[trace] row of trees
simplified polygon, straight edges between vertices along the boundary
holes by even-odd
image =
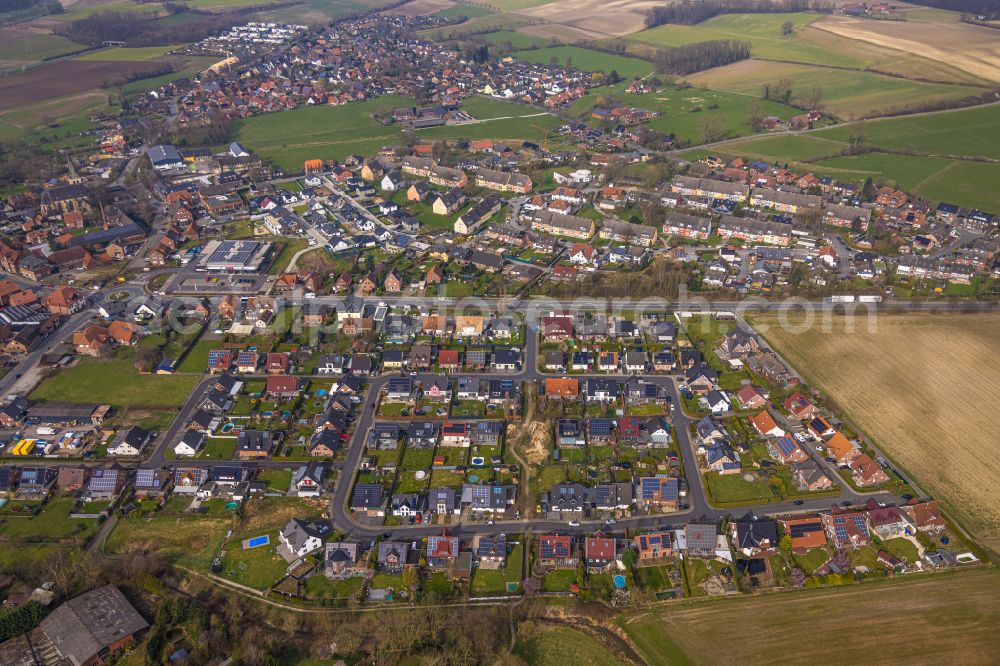
[[[39,6],[44,6],[49,14],[62,13],[63,9],[62,5],[56,0],[0,0],[0,13],[19,11],[33,8]]]
[[[78,43],[96,46],[106,41],[124,41],[130,46],[147,46],[179,44],[197,42],[209,35],[228,28],[241,20],[238,13],[201,14],[199,20],[175,24],[166,24],[157,20],[154,12],[132,12],[100,11],[72,22],[60,28],[60,34]],[[172,5],[171,12],[183,10],[182,6]]]
[[[977,16],[985,16],[987,20],[1000,18],[1000,4],[995,0],[911,0],[912,4],[926,6],[935,8],[960,12]]]
[[[673,48],[659,50],[654,61],[658,71],[668,74],[684,75],[725,65],[751,57],[751,45],[748,41],[736,40],[714,40],[712,41],[698,42]]]
[[[798,92],[793,89],[793,83],[791,79],[782,78],[773,83],[765,83],[762,88],[762,96],[768,100],[809,110],[815,110],[819,108],[825,95],[823,88],[819,86],[814,86]]]
[[[780,13],[810,11],[808,10],[831,12],[834,8],[833,3],[822,0],[708,0],[702,1],[684,0],[680,3],[651,8],[647,13],[645,23],[648,28],[666,24],[694,25],[718,15],[740,13]]]

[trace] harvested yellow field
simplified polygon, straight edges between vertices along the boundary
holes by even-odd
[[[649,664],[757,665],[778,663],[840,666],[849,663],[926,665],[946,663],[995,665],[1000,643],[996,630],[1000,622],[1000,574],[991,568],[950,575],[929,576],[893,583],[734,598],[712,603],[673,605],[625,616],[619,622]],[[820,635],[839,632],[850,636],[823,644]]]
[[[655,0],[562,0],[527,9],[514,10],[517,14],[541,19],[549,23],[569,26],[585,33],[603,36],[622,36],[642,30],[645,26],[644,22],[649,8],[664,4]]]
[[[911,474],[917,485],[943,502],[948,511],[984,543],[994,549],[1000,549],[1000,441],[995,434],[995,403],[1000,391],[1000,357],[997,353],[1000,314],[946,315],[878,315],[873,333],[860,317],[853,332],[845,330],[845,317],[833,317],[828,333],[818,324],[803,333],[780,327],[776,316],[753,317],[762,334],[811,385],[820,389],[895,462]]]
[[[831,15],[813,23],[813,27],[844,37],[858,40],[936,60],[989,81],[1000,81],[1000,41],[994,29],[962,23],[931,23],[912,21],[876,21]]]

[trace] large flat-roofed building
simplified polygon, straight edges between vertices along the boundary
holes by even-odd
[[[240,240],[216,240],[208,243],[202,253],[199,263],[199,270],[211,272],[234,272],[249,273],[260,272],[266,269],[271,259],[273,244],[268,242]]]
[[[170,145],[156,145],[149,148],[148,155],[151,163],[154,168],[158,170],[169,170],[181,168],[185,166],[184,160],[174,146]]]

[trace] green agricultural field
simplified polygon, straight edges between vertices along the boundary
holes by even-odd
[[[752,55],[757,58],[787,62],[795,62],[860,69],[872,64],[870,60],[853,55],[850,49],[830,48],[813,39],[811,33],[804,28],[820,18],[821,14],[803,13],[782,14],[735,14],[718,16],[693,26],[675,25],[663,25],[631,35],[630,39],[658,46],[674,47],[702,41],[731,39],[750,41]],[[786,21],[794,24],[794,34],[787,36],[782,35],[782,26]],[[851,40],[843,40],[847,45]]]
[[[34,62],[78,51],[87,47],[60,36],[35,32],[15,27],[0,29],[0,63],[13,61]]]
[[[474,35],[484,35],[499,31],[513,31],[520,27],[534,23],[535,21],[526,17],[504,13],[473,18],[457,25],[420,31],[416,34],[421,38],[433,41],[446,41],[465,38]]]
[[[522,10],[549,4],[554,0],[489,0],[488,4],[503,12],[514,12]]]
[[[528,35],[511,31],[498,31],[483,35],[484,40],[492,44],[502,44],[509,43],[513,48],[518,49],[543,48],[551,44],[551,40],[543,37]]]
[[[175,45],[162,46],[141,47],[133,48],[107,48],[89,52],[75,59],[79,60],[112,61],[138,61],[161,60],[169,52],[179,47]]]
[[[996,653],[996,622],[1000,621],[1000,609],[996,603],[1000,577],[990,567],[953,574],[915,577],[876,585],[855,585],[797,593],[757,595],[714,600],[710,603],[670,604],[625,614],[617,620],[649,664],[691,664],[760,663],[763,655],[780,653],[783,662],[829,666],[861,660],[870,663],[890,664],[935,661],[940,654],[959,663],[986,664],[996,661],[990,655]],[[807,641],[795,639],[810,633],[819,618],[831,626],[854,625],[854,638],[841,642],[836,650],[818,650]],[[856,623],[856,617],[879,616],[879,623]]]
[[[494,13],[491,9],[484,7],[462,4],[457,4],[453,6],[436,12],[432,16],[439,18],[451,18],[461,16],[471,19],[490,15]]]
[[[981,107],[910,117],[902,117],[868,121],[864,127],[865,144],[869,146],[908,150],[937,155],[985,157],[1000,161],[1000,106],[991,105]],[[850,141],[851,127],[834,127],[815,134],[820,137],[846,143]]]
[[[165,13],[160,6],[136,3],[128,0],[111,0],[107,2],[95,3],[84,3],[78,2],[71,5],[63,13],[46,16],[47,20],[52,20],[65,23],[69,23],[102,11],[112,11],[126,13],[141,13],[153,18]]]
[[[537,115],[515,117],[469,124],[446,126],[418,130],[417,136],[422,139],[476,139],[521,140],[541,142],[564,122],[559,117],[537,111]]]
[[[371,118],[369,114],[389,111],[400,106],[413,105],[415,100],[397,96],[386,96],[363,102],[341,106],[313,106],[257,116],[235,122],[233,128],[235,138],[286,170],[299,171],[306,159],[338,159],[352,153],[369,154],[376,152],[384,145],[396,143],[400,135],[400,127],[384,126]]]
[[[131,82],[122,87],[123,93],[127,96],[133,96],[141,94],[181,78],[187,78],[205,70],[221,59],[216,57],[189,57],[184,60],[185,66],[180,70],[161,76],[143,79]]]
[[[862,71],[855,71],[801,64],[768,62],[753,59],[715,68],[686,77],[694,85],[752,96],[761,96],[765,85],[770,85],[784,78],[792,82],[793,99],[808,95],[817,88],[823,91],[822,108],[839,117],[848,119],[876,115],[894,110],[922,106],[931,101],[965,98],[980,93],[983,89],[970,86],[927,83]]]
[[[805,166],[816,173],[861,182],[870,176],[877,182],[889,182],[934,201],[948,201],[959,205],[989,210],[1000,210],[1000,193],[995,184],[1000,181],[1000,164],[876,153],[870,153],[860,156],[825,159]]]
[[[554,60],[561,65],[567,65],[568,61],[573,67],[586,71],[599,71],[608,74],[612,71],[616,71],[623,78],[641,77],[649,74],[655,69],[652,63],[641,59],[614,55],[575,46],[561,46],[548,48],[522,51],[518,51],[512,54],[516,58],[530,62],[542,64],[548,64]]]
[[[193,375],[140,375],[135,368],[130,354],[114,358],[104,359],[84,358],[75,366],[60,371],[43,381],[30,396],[33,401],[61,401],[86,403],[105,402],[117,407],[179,407],[185,402],[198,382],[198,377]]]
[[[537,109],[509,102],[496,98],[480,96],[472,96],[462,101],[460,108],[479,120],[515,117],[533,116],[538,113]]]
[[[692,88],[682,89],[668,87],[651,94],[638,95],[626,93],[627,84],[616,85],[593,89],[589,94],[575,102],[569,109],[569,114],[583,118],[589,118],[591,110],[603,99],[607,104],[617,103],[657,111],[660,115],[648,123],[649,127],[665,134],[674,134],[678,139],[692,143],[702,143],[702,125],[704,116],[721,116],[728,136],[737,137],[752,134],[747,107],[750,98],[740,94]],[[798,114],[799,110],[769,101],[760,100],[762,114],[786,119]]]
[[[258,20],[265,20],[279,22],[288,22],[315,26],[327,23],[350,14],[366,11],[379,4],[387,4],[379,0],[309,0],[301,4],[292,4],[272,10],[254,14]],[[267,4],[265,1],[256,4]]]

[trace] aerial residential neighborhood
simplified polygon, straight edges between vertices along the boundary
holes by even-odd
[[[337,3],[50,3],[10,0],[0,32],[0,177],[0,664],[43,666],[114,664],[327,665],[342,663],[701,663],[828,662],[804,636],[824,622],[855,633],[837,660],[931,661],[950,637],[954,662],[990,663],[995,652],[996,460],[986,402],[993,393],[1000,261],[995,135],[1000,56],[996,9],[979,0],[929,0],[898,5],[776,2],[589,3],[424,1]]]

